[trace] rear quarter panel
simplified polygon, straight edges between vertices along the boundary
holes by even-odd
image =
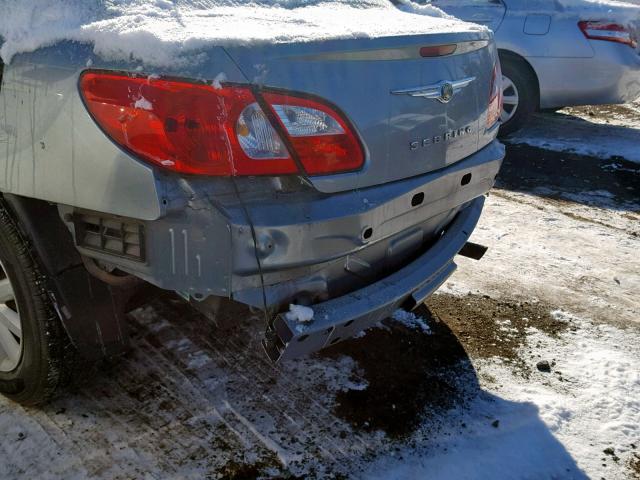
[[[89,46],[67,42],[55,46],[16,56],[9,65],[5,65],[0,94],[0,191],[11,193],[77,207],[147,220],[156,219],[163,214],[163,196],[173,183],[119,148],[105,136],[86,111],[78,92],[78,79],[83,70],[89,67],[157,74],[207,78],[214,78],[222,72],[230,81],[244,81],[244,78],[222,50],[203,51],[193,67],[146,68],[137,62],[119,63],[105,61],[95,56]]]
[[[495,33],[495,38],[499,49],[508,50],[525,57],[589,58],[595,54],[589,42],[580,31],[577,25],[579,18],[573,13],[559,11],[555,2],[551,0],[524,1],[518,0],[506,0],[507,9],[505,17],[500,27]],[[550,17],[550,24],[547,34],[525,34],[525,21],[529,15],[539,17],[543,15]]]

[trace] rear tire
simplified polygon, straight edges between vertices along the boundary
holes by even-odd
[[[501,116],[500,136],[505,136],[521,128],[526,122],[531,114],[537,109],[539,102],[539,95],[537,82],[533,73],[528,65],[525,61],[513,55],[501,54],[500,56],[503,79],[503,110]]]
[[[62,385],[66,384],[71,375],[72,366],[76,357],[75,350],[62,326],[47,292],[45,278],[27,241],[20,232],[10,213],[4,205],[0,204],[0,310],[0,393],[23,405],[35,405],[48,401]]]

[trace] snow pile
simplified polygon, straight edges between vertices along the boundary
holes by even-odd
[[[627,1],[623,0],[559,0],[558,3],[562,6],[566,8],[573,8],[578,9],[586,7],[600,8],[605,9],[624,8],[635,7],[632,2]]]
[[[640,122],[625,118],[615,119],[610,119],[608,123],[604,123],[597,118],[586,115],[580,117],[564,114],[539,114],[534,116],[525,128],[512,134],[508,138],[508,142],[514,144],[526,144],[537,147],[557,151],[564,151],[598,157],[605,159],[618,156],[636,163],[640,163],[640,150],[637,146],[640,142]],[[619,107],[619,109],[631,111],[638,108],[638,101]]]
[[[632,332],[607,325],[597,325],[561,311],[551,313],[559,321],[570,324],[571,328],[558,341],[533,328],[528,335],[527,346],[522,348],[520,355],[529,359],[532,373],[528,379],[515,375],[509,367],[495,360],[474,361],[485,390],[466,410],[453,411],[442,423],[444,429],[436,429],[438,436],[430,435],[430,444],[438,446],[427,451],[407,449],[399,452],[400,460],[389,456],[373,464],[365,477],[386,480],[410,478],[448,479],[453,478],[591,478],[624,479],[625,467],[637,451],[640,434],[640,372],[638,368],[640,346],[637,342],[637,331]],[[536,362],[544,358],[554,365],[550,373],[538,372]]]
[[[559,5],[566,9],[570,9],[581,10],[590,9],[602,11],[612,11],[616,9],[633,9],[638,7],[631,2],[622,0],[558,0]]]
[[[1,57],[7,64],[15,54],[31,51],[65,40],[93,43],[95,53],[108,59],[139,59],[151,65],[164,66],[173,65],[184,54],[212,45],[224,46],[263,43],[285,43],[344,38],[367,38],[453,31],[471,31],[485,29],[476,25],[459,21],[430,5],[419,5],[408,0],[402,0],[397,8],[386,0],[93,0],[0,0],[0,35],[4,40],[0,53]]]
[[[603,451],[612,447],[620,459],[629,460],[640,437],[640,372],[638,368],[640,348],[631,332],[608,325],[595,325],[563,312],[555,311],[552,315],[560,321],[570,322],[575,329],[564,335],[561,345],[540,332],[534,332],[528,339],[529,345],[541,345],[535,352],[540,356],[556,362],[552,375],[539,373],[537,382],[519,382],[516,388],[510,388],[509,398],[513,400],[533,402],[540,408],[540,416],[553,434],[559,439],[582,468],[593,478],[610,477],[612,471],[603,465]],[[505,384],[514,380],[505,376],[493,374]]]
[[[314,316],[314,312],[312,308],[300,305],[290,304],[289,310],[285,315],[286,319],[290,321],[294,321],[302,323],[307,323],[313,320]]]
[[[135,101],[134,106],[136,108],[151,111],[153,110],[153,106],[151,102],[142,96]]]
[[[561,12],[572,16],[578,14],[581,19],[590,20],[614,21],[626,25],[631,25],[640,21],[640,8],[636,5],[627,2],[612,0],[557,0]]]
[[[470,241],[490,246],[480,270],[473,259],[458,258],[460,273],[447,281],[442,291],[457,294],[466,294],[471,291],[498,297],[509,291],[512,296],[533,301],[542,300],[553,305],[561,305],[580,315],[600,320],[615,319],[619,321],[636,322],[640,319],[640,305],[637,300],[640,289],[640,261],[638,257],[638,215],[632,211],[609,208],[598,208],[582,203],[547,201],[539,189],[535,194],[495,189],[487,200],[482,217]],[[620,280],[622,284],[615,283],[614,276]],[[558,186],[551,191],[558,192]]]
[[[511,12],[520,11],[526,13],[534,13],[545,14],[550,13],[556,18],[575,18],[577,15],[581,20],[606,21],[612,21],[628,25],[632,24],[640,20],[640,8],[638,8],[640,0],[625,1],[609,0],[537,0],[517,1],[508,1],[508,8]]]
[[[421,317],[411,312],[405,310],[399,309],[394,312],[392,316],[393,320],[397,321],[414,330],[419,330],[428,335],[432,333],[431,329],[425,320]]]

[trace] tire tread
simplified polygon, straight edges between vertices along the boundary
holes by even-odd
[[[78,354],[62,325],[51,296],[46,275],[44,274],[37,256],[26,236],[20,229],[10,210],[4,202],[0,200],[0,233],[11,247],[20,267],[16,275],[21,275],[28,286],[28,291],[24,293],[32,304],[35,314],[37,324],[42,330],[36,333],[40,336],[42,347],[40,353],[40,370],[33,380],[34,385],[25,387],[22,391],[8,396],[21,404],[31,406],[45,403],[55,397],[57,393],[71,382],[75,368],[78,362]]]

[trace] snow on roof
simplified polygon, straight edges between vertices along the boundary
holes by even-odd
[[[589,4],[608,8],[625,7],[633,6],[633,2],[630,2],[626,0],[559,0],[560,4],[567,7],[582,7],[586,5],[589,6]]]
[[[430,5],[419,5],[409,0],[400,0],[397,7],[387,0],[20,0],[0,0],[0,37],[5,40],[0,50],[0,56],[7,64],[14,55],[54,44],[59,41],[68,40],[93,43],[95,53],[109,59],[124,59],[133,58],[159,66],[173,64],[182,53],[209,45],[243,45],[259,43],[284,43],[343,38],[366,38],[426,33],[480,30],[485,27],[459,21]]]
[[[579,13],[583,15],[595,15],[595,18],[601,18],[605,20],[616,21],[624,23],[629,23],[637,20],[640,10],[639,6],[625,1],[611,0],[557,0],[562,10],[571,13]]]
[[[625,24],[630,24],[637,21],[640,14],[640,9],[638,5],[640,0],[633,0],[636,4],[632,3],[627,0],[622,1],[618,0],[506,0],[510,10],[517,10],[524,11],[528,13],[546,13],[550,12],[557,18],[565,16],[573,17],[578,16],[585,20],[597,20],[614,21]]]

